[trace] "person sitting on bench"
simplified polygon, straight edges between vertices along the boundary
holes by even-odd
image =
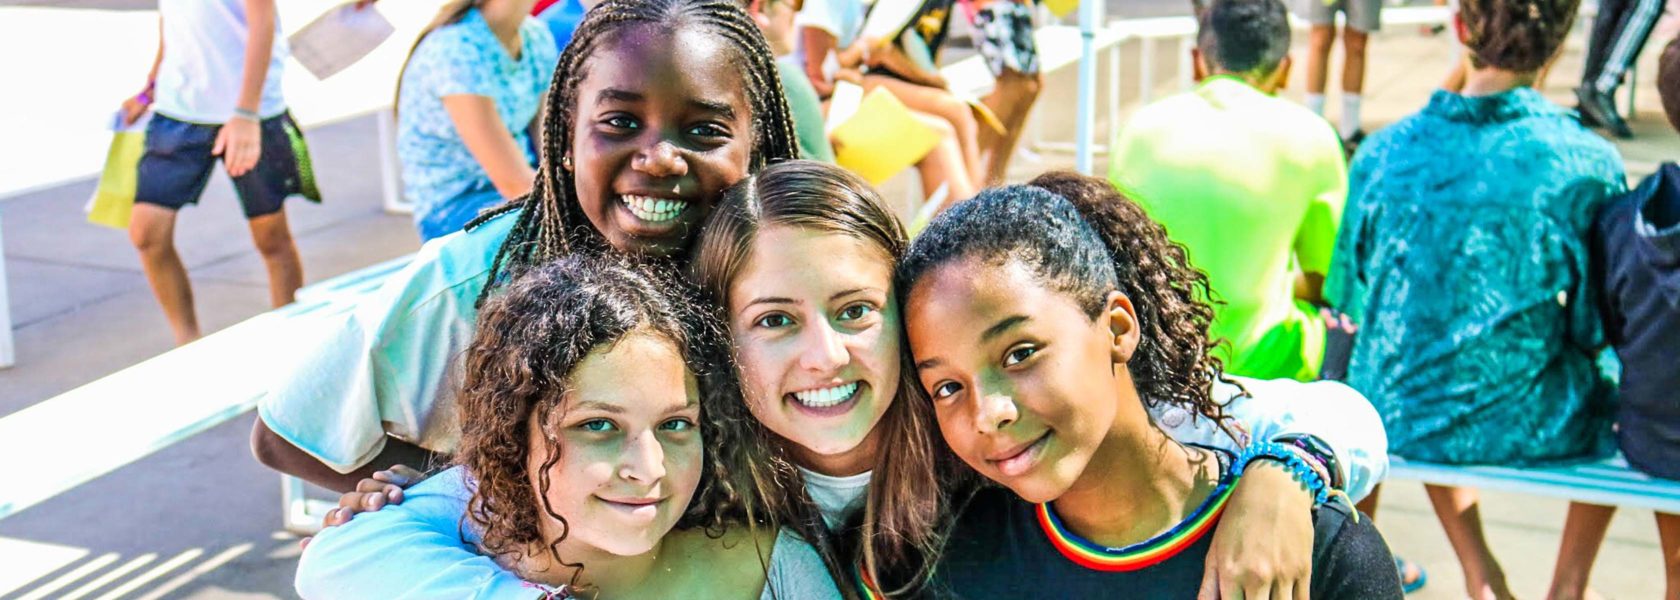
[[[1515,465],[1607,455],[1613,447],[1609,424],[1613,388],[1595,363],[1604,341],[1586,245],[1597,209],[1625,189],[1622,163],[1615,148],[1531,86],[1537,73],[1560,48],[1580,0],[1463,0],[1453,25],[1472,62],[1462,94],[1438,89],[1423,110],[1373,135],[1357,152],[1350,171],[1350,191],[1324,296],[1359,325],[1345,382],[1367,395],[1383,417],[1392,453],[1410,459],[1440,463]],[[1467,590],[1472,599],[1511,597],[1504,576],[1483,535],[1474,489],[1426,484],[1431,501],[1462,564]]]
[[[1680,356],[1680,235],[1680,165],[1668,161],[1631,192],[1612,201],[1598,216],[1592,241],[1594,277],[1601,277],[1604,329],[1623,366],[1617,418],[1620,447],[1630,467],[1654,477],[1680,480],[1680,372],[1673,367]],[[1558,600],[1589,597],[1586,583],[1615,507],[1580,503],[1572,504],[1559,552],[1550,597]],[[1666,573],[1666,592],[1663,598],[1680,598],[1680,515],[1658,512],[1656,518]],[[1668,44],[1660,59],[1658,87],[1669,122],[1680,131],[1680,37]]]

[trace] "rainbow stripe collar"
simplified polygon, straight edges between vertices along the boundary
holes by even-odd
[[[1193,544],[1212,529],[1225,507],[1238,478],[1227,471],[1216,488],[1191,516],[1167,531],[1148,540],[1120,548],[1113,548],[1094,543],[1069,530],[1047,503],[1036,505],[1034,511],[1041,527],[1051,545],[1066,558],[1088,569],[1107,572],[1126,572],[1148,568],[1169,559]]]

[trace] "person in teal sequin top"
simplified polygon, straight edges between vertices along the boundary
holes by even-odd
[[[1560,46],[1579,0],[1464,0],[1454,22],[1472,64],[1462,95],[1438,90],[1424,109],[1365,140],[1351,164],[1350,188],[1325,297],[1359,326],[1345,382],[1368,396],[1384,419],[1392,454],[1419,461],[1513,465],[1597,456],[1611,451],[1610,425],[1614,388],[1594,360],[1604,343],[1586,243],[1596,210],[1626,188],[1621,162],[1615,148],[1583,127],[1576,115],[1549,102],[1531,86],[1537,72]],[[1472,598],[1508,598],[1503,574],[1483,538],[1473,489],[1425,486],[1463,565],[1467,590]]]
[[[1489,96],[1464,96],[1438,90],[1422,111],[1369,138],[1351,166],[1349,196],[1326,296],[1360,326],[1346,381],[1371,399],[1383,416],[1396,455],[1432,462],[1514,464],[1589,456],[1606,449],[1612,390],[1594,360],[1604,341],[1588,271],[1588,253],[1584,241],[1598,207],[1626,186],[1616,149],[1526,85]]]

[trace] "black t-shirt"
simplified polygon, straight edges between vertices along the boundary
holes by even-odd
[[[1195,597],[1203,578],[1204,562],[1222,507],[1219,489],[1195,516],[1155,539],[1115,551],[1072,550],[1092,564],[1132,570],[1107,571],[1084,565],[1062,552],[1077,547],[1051,512],[1021,499],[1007,489],[993,487],[978,492],[959,517],[924,596],[942,599],[1044,598],[1125,598],[1174,599]],[[1366,517],[1354,522],[1349,508],[1332,503],[1316,510],[1311,597],[1315,599],[1399,600],[1403,594],[1390,550]]]

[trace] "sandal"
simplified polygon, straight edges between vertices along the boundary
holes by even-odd
[[[1410,594],[1417,591],[1426,585],[1428,578],[1425,570],[1421,566],[1396,556],[1394,560],[1402,585],[1403,593]],[[1415,570],[1416,578],[1408,580],[1408,573]]]

